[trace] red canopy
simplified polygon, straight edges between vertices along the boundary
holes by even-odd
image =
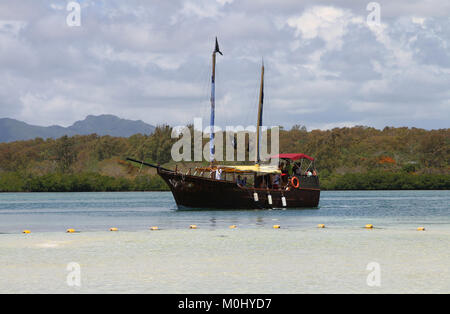
[[[271,158],[287,159],[296,160],[304,158],[302,159],[307,159],[313,161],[315,159],[309,156],[304,154],[292,153],[288,153],[286,154],[282,154],[271,156]]]

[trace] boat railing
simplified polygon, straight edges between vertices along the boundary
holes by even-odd
[[[300,187],[312,187],[317,186],[318,182],[318,177],[316,173],[311,175],[303,174],[294,174],[291,176],[289,176],[284,179],[280,180],[278,187],[273,187],[277,185],[271,183],[270,185],[265,179],[260,186],[255,186],[254,176],[250,174],[239,174],[247,178],[244,185],[238,181],[238,173],[221,172],[221,178],[216,180],[220,181],[234,183],[235,183],[242,188],[259,189],[280,190],[284,190],[292,188],[291,180],[294,176],[298,178]],[[194,168],[180,169],[179,170],[177,166],[174,171],[183,175],[184,176],[190,176],[207,178],[212,179],[216,179],[216,169]]]

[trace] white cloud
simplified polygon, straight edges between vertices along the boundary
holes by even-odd
[[[92,114],[101,114],[104,110],[101,104],[97,103],[91,103],[74,99],[59,95],[51,96],[40,94],[34,94],[28,93],[20,97],[20,100],[22,104],[20,115],[25,120],[32,124],[42,125],[42,121],[47,121],[46,125],[58,124],[64,126],[70,126],[74,121],[74,119],[83,119],[85,116],[80,112],[87,111],[92,112]],[[57,123],[50,123],[51,120],[59,122]]]
[[[350,23],[361,22],[361,19],[354,18],[352,14],[349,11],[330,6],[315,6],[307,10],[298,17],[291,17],[287,20],[287,24],[291,27],[296,29],[295,35],[297,36],[301,35],[303,39],[309,40],[318,37],[324,40],[328,49],[339,49],[342,45],[342,38],[347,31],[347,25]]]
[[[14,36],[18,36],[19,32],[26,27],[27,23],[25,21],[17,20],[0,20],[0,32],[4,33],[8,33]]]
[[[266,60],[265,121],[269,124],[305,124],[309,129],[366,124],[371,126],[402,125],[431,128],[448,127],[450,90],[450,23],[446,14],[447,2],[431,1],[426,4],[403,1],[381,3],[381,26],[366,25],[366,6],[353,1],[306,1],[286,0],[280,1],[180,0],[168,1],[114,0],[82,1],[82,27],[70,28],[65,25],[67,11],[56,1],[45,4],[39,1],[24,0],[0,4],[0,117],[10,117],[36,124],[69,124],[89,114],[109,113],[132,119],[141,119],[152,124],[170,123],[176,125],[192,122],[194,116],[208,117],[209,104],[211,52],[216,34],[224,54],[217,63],[217,122],[226,125],[255,123],[261,56]]]
[[[182,64],[187,60],[182,56],[177,56],[161,53],[156,53],[128,50],[116,51],[112,46],[95,46],[90,49],[92,55],[101,60],[106,60],[112,62],[124,62],[136,67],[144,68],[152,64],[154,64],[164,70],[174,70],[179,69]]]
[[[207,1],[203,0],[197,1],[188,0],[183,3],[183,7],[179,12],[179,14],[187,17],[194,16],[200,18],[210,18],[215,17],[219,15],[220,7],[224,5],[228,1],[222,1],[224,2],[218,1],[216,2],[212,1]]]

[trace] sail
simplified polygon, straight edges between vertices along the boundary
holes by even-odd
[[[281,170],[275,165],[264,165],[254,164],[256,165],[251,165],[223,166],[224,169],[233,169],[239,172],[250,172],[254,173],[275,174],[280,174]]]
[[[213,172],[219,169],[226,173],[250,173],[273,174],[280,174],[281,172],[278,166],[274,165],[260,165],[257,164],[253,165],[217,165],[205,167],[196,167],[195,170],[201,172]]]

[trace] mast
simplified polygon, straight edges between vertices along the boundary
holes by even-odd
[[[216,36],[215,43],[215,48],[212,54],[212,66],[211,89],[211,104],[210,127],[210,164],[214,163],[215,155],[214,157],[215,151],[214,141],[215,135],[214,131],[215,117],[215,73],[216,57],[216,53],[223,55],[219,48],[217,37]]]
[[[262,125],[263,104],[264,94],[264,61],[262,62],[261,77],[261,81],[259,98],[258,115],[257,121],[256,142],[256,156],[255,161],[256,159],[256,164],[259,164],[260,160],[260,129]]]

